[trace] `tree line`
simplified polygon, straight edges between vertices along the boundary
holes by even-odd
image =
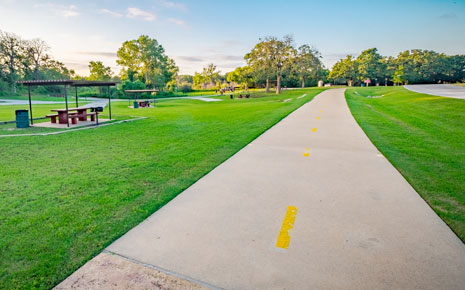
[[[223,79],[224,86],[232,83],[240,85],[246,90],[250,87],[264,87],[268,93],[273,83],[277,94],[280,93],[282,86],[290,87],[305,86],[311,81],[310,85],[315,85],[318,78],[325,78],[328,72],[321,63],[321,54],[315,49],[308,45],[303,45],[296,48],[292,36],[285,36],[281,39],[274,37],[268,37],[259,40],[249,53],[245,54],[244,58],[247,65],[240,67],[222,77],[214,64],[210,64],[204,68],[202,72],[196,72],[193,77],[193,84],[194,88],[212,88],[216,82],[216,90],[220,87],[219,81]]]
[[[167,56],[163,47],[156,39],[143,35],[136,39],[125,41],[117,51],[117,63],[121,68],[119,75],[115,75],[110,68],[97,60],[89,62],[89,77],[80,76],[60,62],[52,58],[49,54],[50,47],[43,41],[39,39],[26,40],[14,34],[0,31],[0,93],[17,93],[16,80],[62,79],[117,80],[123,83],[117,88],[120,96],[125,89],[137,89],[152,88],[167,91],[188,91],[194,89],[220,89],[226,86],[239,86],[246,90],[253,87],[263,87],[268,93],[272,87],[279,93],[282,87],[296,87],[315,86],[319,80],[336,84],[358,85],[434,83],[445,82],[465,82],[465,55],[447,55],[429,50],[414,49],[399,53],[397,57],[382,56],[375,47],[361,52],[356,58],[350,55],[340,60],[329,70],[322,64],[320,51],[307,44],[296,46],[292,37],[288,35],[281,38],[271,36],[262,39],[243,57],[247,64],[223,75],[212,62],[193,75],[178,75],[179,69],[173,60]]]
[[[23,39],[16,34],[0,31],[0,93],[5,92],[17,93],[17,88],[16,81],[25,79],[27,80],[50,79],[68,79],[75,76],[74,70],[69,69],[62,63],[52,58],[49,54],[50,47],[45,42],[38,38],[29,40]]]
[[[379,85],[396,84],[395,85],[429,83],[452,83],[465,81],[465,55],[454,55],[450,56],[430,50],[426,50],[416,49],[403,51],[396,57],[391,56],[387,57],[380,54],[376,48],[371,48],[361,52],[357,59],[348,54],[345,59],[340,59],[332,68],[330,73],[328,79],[336,84],[358,85],[365,84]]]

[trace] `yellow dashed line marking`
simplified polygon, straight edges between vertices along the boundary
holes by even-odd
[[[321,119],[319,118],[321,117],[316,117],[317,120]]]
[[[309,157],[309,152],[305,152],[304,155],[305,157]]]
[[[316,132],[316,130],[318,129],[314,128],[313,127],[312,132]]]
[[[297,211],[297,208],[294,206],[289,206],[282,224],[281,230],[278,237],[276,244],[276,247],[284,249],[288,249],[290,241],[290,231],[292,230],[294,223]]]

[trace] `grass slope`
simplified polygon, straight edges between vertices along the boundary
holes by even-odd
[[[402,174],[443,220],[452,228],[465,243],[465,113],[465,100],[439,97],[412,92],[400,87],[375,87],[373,88],[355,88],[346,90],[347,101],[354,117],[371,140],[376,146]]]
[[[279,96],[272,94],[260,98],[233,100],[224,97],[222,102],[204,102],[196,100],[164,100],[157,103],[157,108],[139,109],[129,109],[126,102],[113,103],[113,114],[121,118],[128,116],[146,116],[148,119],[88,130],[48,136],[0,138],[0,267],[0,289],[38,289],[51,288],[62,280],[116,239],[150,215],[200,178],[291,112],[307,102],[323,89],[287,90]],[[305,93],[307,97],[295,99]],[[291,97],[291,102],[282,102]]]

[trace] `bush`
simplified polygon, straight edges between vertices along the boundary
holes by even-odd
[[[192,86],[193,85],[187,84],[182,84],[179,88],[179,89],[182,93],[186,93],[191,92],[193,91]]]

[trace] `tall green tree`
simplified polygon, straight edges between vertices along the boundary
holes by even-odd
[[[137,39],[124,42],[117,52],[117,64],[122,66],[121,75],[122,79],[132,79],[136,78],[142,81],[150,88],[158,87],[159,88],[163,88],[166,84],[168,82],[176,78],[178,69],[174,61],[167,56],[165,54],[164,48],[160,45],[156,39],[152,39],[144,34]]]
[[[303,89],[305,86],[305,82],[306,78],[310,78],[318,76],[318,71],[322,69],[321,56],[319,52],[315,49],[311,48],[310,46],[305,44],[301,46],[297,49],[296,54],[292,61],[292,68],[297,74],[301,80],[301,84]]]
[[[397,69],[395,71],[392,79],[395,84],[398,84],[403,85],[405,81],[404,69],[403,65],[399,65]]]
[[[358,70],[357,63],[353,60],[351,55],[347,55],[345,59],[339,60],[333,67],[329,74],[329,78],[333,79],[337,83],[343,82],[350,86],[353,86],[354,81],[358,79]]]
[[[21,61],[24,56],[23,53],[23,40],[18,36],[14,34],[6,32],[0,31],[0,64],[5,67],[5,77],[7,82],[10,87],[12,93],[16,94],[16,81],[19,79],[21,66]]]
[[[293,37],[288,35],[281,40],[275,37],[267,37],[256,44],[254,48],[244,56],[247,62],[252,71],[259,75],[265,75],[266,81],[266,91],[269,92],[269,82],[271,75],[275,75],[277,83],[276,92],[278,95],[281,90],[281,78],[285,69],[289,69],[291,66],[292,59],[295,54],[295,49],[293,46]]]
[[[376,48],[371,48],[364,51],[358,56],[356,60],[359,78],[360,81],[363,81],[367,79],[374,80],[378,82],[385,77],[385,73],[386,65],[382,55],[381,56]]]
[[[90,61],[88,66],[90,71],[90,76],[87,78],[92,81],[100,81],[109,80],[111,79],[113,74],[110,67],[103,64],[103,62],[99,61]]]
[[[233,71],[227,74],[227,80],[228,82],[232,82],[243,85],[245,90],[247,91],[248,87],[252,80],[252,76],[251,72],[250,67],[246,66],[242,67],[238,67]]]
[[[212,87],[219,77],[219,71],[217,71],[217,67],[215,64],[211,63],[204,67],[202,73],[202,74],[204,81],[205,82],[209,82]]]

